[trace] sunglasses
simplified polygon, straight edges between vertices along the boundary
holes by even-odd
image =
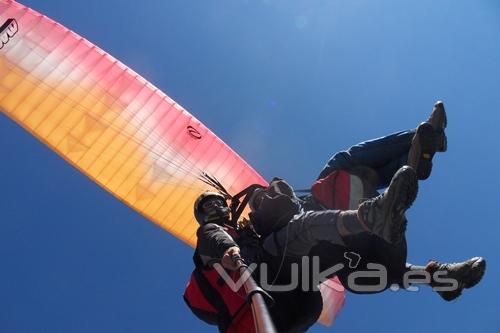
[[[226,206],[225,202],[223,200],[219,199],[210,199],[208,200],[202,204],[202,208],[204,211],[208,211],[212,210],[216,208],[221,208]]]

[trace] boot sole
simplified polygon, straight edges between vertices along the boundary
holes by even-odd
[[[417,168],[417,176],[419,180],[423,180],[427,179],[430,175],[432,170],[432,159],[436,151],[435,144],[433,141],[435,135],[433,127],[428,123],[423,123],[418,126],[416,134],[418,138],[421,151],[420,157]]]
[[[436,112],[440,112],[439,118],[442,120],[435,126],[439,126],[436,130],[437,133],[443,132],[443,137],[438,148],[437,147],[436,151],[441,152],[446,152],[447,150],[447,139],[445,133],[444,135],[444,130],[447,126],[447,115],[444,107],[444,103],[441,101],[439,101],[435,103],[432,113]]]

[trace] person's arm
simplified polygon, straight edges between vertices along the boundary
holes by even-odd
[[[232,269],[232,262],[230,256],[234,254],[239,254],[239,247],[233,238],[219,225],[213,223],[209,223],[200,227],[197,232],[198,241],[197,244],[197,249],[203,264],[208,265],[222,261],[222,263],[225,268]]]

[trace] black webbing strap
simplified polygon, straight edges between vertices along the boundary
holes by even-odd
[[[243,212],[255,190],[259,188],[266,188],[259,184],[254,184],[249,186],[237,194],[232,197],[231,203],[231,207],[232,223],[236,226],[238,220]],[[242,203],[239,199],[244,196]]]

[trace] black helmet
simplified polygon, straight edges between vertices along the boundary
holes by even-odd
[[[226,199],[222,194],[215,192],[206,191],[197,198],[194,204],[194,215],[199,224],[203,225],[210,222],[227,221],[230,215],[230,210],[227,204]]]

